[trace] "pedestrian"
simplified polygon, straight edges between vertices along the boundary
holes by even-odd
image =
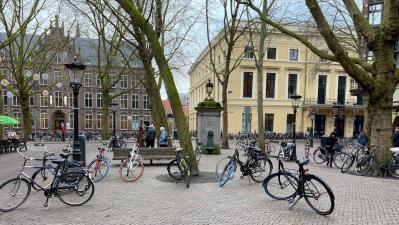
[[[358,143],[363,146],[366,146],[367,144],[368,139],[366,133],[365,134],[364,130],[361,130],[359,135],[358,138]]]
[[[61,129],[60,127],[61,131],[61,135],[62,141],[65,141],[65,127],[63,123],[61,123]]]
[[[144,130],[142,126],[139,127],[139,128],[137,140],[139,147],[144,147],[145,145],[145,137],[144,137],[145,135]]]
[[[393,147],[399,147],[399,128],[397,127],[396,126],[395,131],[393,135]]]
[[[154,128],[154,126],[152,123],[148,129],[146,137],[146,147],[150,147],[154,148],[154,145],[156,136],[156,132]]]
[[[167,147],[167,133],[164,127],[160,127],[160,132],[161,132],[159,140],[160,147]]]
[[[336,137],[336,133],[334,132],[332,132],[327,140],[326,146],[327,152],[327,166],[328,166],[332,167],[332,163],[334,154],[338,147],[338,141]]]

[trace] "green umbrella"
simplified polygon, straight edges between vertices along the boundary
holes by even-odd
[[[0,124],[5,125],[10,125],[19,124],[19,121],[11,117],[3,115],[0,115]]]

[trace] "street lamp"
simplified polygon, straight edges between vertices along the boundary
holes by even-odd
[[[115,116],[118,109],[118,104],[114,102],[112,102],[111,105],[111,109],[113,113],[113,135],[115,139],[116,136],[116,116]]]
[[[208,100],[212,99],[211,94],[212,94],[214,85],[212,84],[210,79],[209,79],[207,84],[205,86],[207,95],[209,95],[205,98]]]
[[[291,158],[291,160],[295,160],[297,159],[296,150],[296,116],[297,110],[299,107],[300,100],[302,96],[298,95],[295,93],[296,94],[292,94],[290,97],[292,101],[292,106],[294,114],[293,132],[293,140],[294,144],[292,153]]]
[[[344,107],[344,105],[338,104],[334,102],[333,104],[334,120],[334,131],[336,136],[339,137],[343,136],[343,135],[341,127],[342,118],[343,118],[342,112],[341,112]]]
[[[310,143],[311,147],[313,147],[314,133],[314,128],[315,112],[312,110],[310,110],[311,127],[310,138]]]
[[[70,84],[71,89],[72,87],[73,93],[73,101],[74,123],[74,129],[73,152],[73,159],[83,161],[83,164],[85,164],[85,153],[84,148],[82,148],[83,152],[79,148],[79,137],[78,106],[78,102],[79,90],[81,86],[81,82],[83,75],[83,71],[86,67],[86,66],[82,64],[77,62],[77,59],[75,55],[73,63],[65,64],[65,67],[68,71],[68,76]]]

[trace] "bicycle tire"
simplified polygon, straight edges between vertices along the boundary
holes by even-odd
[[[305,178],[305,181],[303,185],[303,189],[302,192],[307,203],[311,208],[319,214],[322,215],[328,215],[332,213],[334,209],[335,205],[335,198],[333,193],[331,189],[323,180],[316,176],[311,174],[307,174]],[[322,206],[321,200],[320,200],[322,196],[326,196],[326,197],[322,199],[326,199],[326,207],[321,208],[321,204]],[[320,188],[324,188],[325,192],[321,192]],[[316,188],[316,183],[321,184],[317,187]],[[316,200],[315,202],[311,200]],[[312,190],[310,189],[315,188]]]
[[[181,171],[182,177],[185,183],[186,188],[189,188],[190,184],[190,171],[191,169],[188,162],[183,158],[182,158],[179,163],[179,168]]]
[[[348,158],[351,158],[351,155],[348,154],[343,152],[341,152],[337,154],[336,153],[333,159],[334,165],[339,169],[340,169],[344,166],[343,165]]]
[[[9,180],[3,183],[0,187],[0,198],[1,196],[0,203],[0,212],[8,212],[13,210],[17,208],[23,204],[27,199],[29,196],[31,191],[31,187],[30,183],[27,179],[23,178],[18,178],[18,177]],[[13,195],[12,191],[15,191],[15,188],[17,188],[16,192],[21,193],[22,197],[23,197],[21,201],[17,201],[20,202],[13,206],[5,207],[6,202],[7,203],[13,203],[16,201],[11,201],[7,199],[5,199],[6,197],[4,196],[8,195],[13,198],[18,194]],[[21,184],[25,184],[24,185],[27,189],[26,193],[22,192],[20,192],[21,188]],[[11,188],[10,193],[7,192],[8,186]],[[18,185],[18,187],[15,186]]]
[[[367,155],[360,158],[359,159],[356,163],[355,167],[355,171],[357,175],[362,176],[363,176],[367,175],[370,170],[372,166],[372,156],[368,155]]]
[[[201,151],[199,147],[198,146],[195,150],[195,155],[197,163],[200,161],[201,157]]]
[[[281,172],[274,173],[270,175],[265,179],[263,183],[263,187],[267,195],[273,199],[280,200],[287,200],[292,198],[297,192],[298,182],[298,178],[294,175],[290,173],[287,173],[279,171]]]
[[[225,167],[230,161],[232,159],[234,159],[230,156],[226,156],[228,157],[225,157],[219,160],[217,164],[216,163],[216,167],[215,171],[217,179],[219,179],[221,175],[222,174]]]
[[[91,162],[90,163],[87,167],[89,174],[90,174],[93,181],[93,182],[97,182],[100,181],[106,177],[109,171],[110,164],[108,163],[108,159],[104,157],[105,158],[100,159],[99,162],[99,168],[96,168],[96,162],[97,160],[95,159]]]
[[[388,170],[389,173],[392,177],[399,178],[399,159],[398,161],[394,159],[392,159],[392,163],[389,165]]]
[[[168,163],[167,169],[168,173],[173,179],[178,180],[180,179],[181,175],[181,173],[178,167],[176,159],[174,159]]]
[[[350,168],[351,168],[354,163],[355,159],[352,155],[351,157],[346,159],[346,160],[343,164],[341,168],[341,172],[344,173],[348,172]]]
[[[130,162],[130,158],[125,160],[124,160],[120,166],[119,170],[119,174],[121,179],[126,182],[133,182],[139,179],[143,174],[144,170],[144,166],[142,161],[140,160],[135,159],[131,161]],[[130,168],[127,167],[132,167],[133,169],[132,171],[131,168]],[[131,166],[130,164],[131,162]]]
[[[321,149],[319,148],[317,148],[313,153],[313,159],[316,164],[321,164],[325,162],[327,158],[326,155],[325,155],[321,153]],[[323,156],[325,157],[320,157]]]
[[[32,178],[32,180],[35,182],[31,182],[32,186],[33,189],[36,190],[40,191],[41,189],[38,185],[45,189],[49,187],[53,181],[55,176],[55,172],[54,169],[44,168],[40,168],[33,173]]]
[[[55,186],[55,192],[57,197],[65,204],[72,206],[76,206],[83,205],[91,199],[94,194],[95,189],[94,184],[89,175],[82,172],[68,172],[61,175],[57,180]],[[72,196],[77,196],[77,198],[81,198],[77,202],[72,201],[67,198]],[[82,198],[81,197],[87,196],[86,198]]]
[[[267,158],[260,158],[262,159],[258,159],[253,163],[256,164],[252,167],[251,165],[251,176],[252,180],[258,183],[262,183],[265,179],[266,177],[270,175],[273,169],[273,166],[271,161]]]
[[[233,175],[233,174],[235,170],[236,163],[234,159],[231,159],[227,165],[225,167],[220,177],[219,182],[219,186],[222,187],[230,180],[232,179]]]

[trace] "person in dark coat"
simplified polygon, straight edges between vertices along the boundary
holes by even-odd
[[[327,140],[326,147],[328,156],[327,161],[327,166],[333,167],[332,166],[333,157],[337,148],[338,144],[338,139],[336,137],[336,133],[334,132],[332,132]]]
[[[139,147],[144,147],[145,145],[145,137],[144,137],[145,135],[144,130],[142,126],[139,127],[139,128],[137,140]]]
[[[368,139],[366,133],[362,130],[359,135],[358,138],[358,143],[363,146],[366,146],[367,144]]]
[[[156,131],[153,125],[150,125],[150,126],[147,132],[146,139],[146,147],[150,147],[154,148],[154,146],[156,135]]]
[[[399,128],[397,127],[396,126],[395,131],[393,135],[393,147],[399,147]]]

